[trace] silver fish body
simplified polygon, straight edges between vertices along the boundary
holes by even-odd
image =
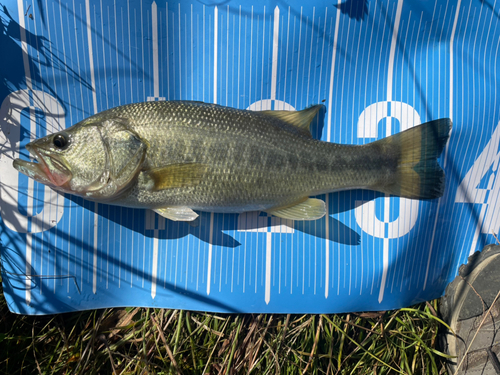
[[[82,196],[88,199],[121,206],[153,209],[164,216],[176,220],[192,220],[197,216],[192,210],[219,212],[239,212],[263,210],[281,217],[310,220],[322,217],[325,212],[324,202],[308,197],[331,192],[358,188],[369,189],[411,198],[426,199],[443,195],[444,173],[436,162],[450,133],[451,123],[448,119],[432,121],[385,139],[362,146],[334,144],[313,139],[309,131],[309,123],[323,106],[314,106],[298,112],[269,111],[255,112],[196,102],[173,101],[137,103],[113,108],[88,118],[62,132],[39,139],[28,145],[28,150],[38,158],[38,164],[17,160],[13,164],[20,171],[58,190]]]

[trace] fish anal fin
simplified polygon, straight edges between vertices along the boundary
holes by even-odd
[[[197,163],[184,163],[182,164],[173,164],[162,167],[152,169],[145,172],[149,179],[148,186],[148,190],[153,191],[158,191],[171,188],[176,188],[194,186],[199,184],[207,168],[205,164]]]
[[[322,200],[314,198],[309,198],[294,205],[283,208],[274,209],[266,211],[268,213],[281,218],[295,220],[316,220],[322,218],[326,213],[326,209],[325,202]]]
[[[191,209],[187,207],[163,207],[152,210],[161,216],[174,221],[192,221],[196,219],[199,215]]]
[[[321,105],[315,105],[300,111],[274,111],[270,110],[260,112],[269,116],[277,118],[288,124],[298,128],[308,133],[308,135],[311,135],[310,130],[310,125],[312,121],[317,114],[325,105],[319,104]]]

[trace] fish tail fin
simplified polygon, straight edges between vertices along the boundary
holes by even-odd
[[[451,118],[444,118],[425,123],[376,142],[383,148],[389,147],[399,153],[398,163],[396,169],[395,174],[388,184],[377,190],[390,194],[413,199],[432,199],[442,197],[445,186],[445,175],[437,160],[446,145],[452,126]]]

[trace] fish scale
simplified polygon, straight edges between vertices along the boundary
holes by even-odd
[[[88,118],[61,133],[69,142],[62,150],[54,146],[54,134],[30,143],[31,150],[46,150],[39,164],[17,162],[18,169],[23,173],[27,172],[58,190],[73,193],[77,192],[89,199],[129,207],[150,208],[169,218],[176,220],[192,220],[196,215],[192,210],[219,212],[241,212],[255,210],[264,210],[281,217],[296,219],[317,219],[325,214],[324,203],[308,196],[349,189],[362,188],[419,199],[439,197],[444,188],[444,174],[436,161],[447,140],[451,124],[449,119],[436,120],[387,138],[361,146],[333,144],[313,139],[309,130],[310,123],[323,106],[314,106],[298,112],[272,111],[255,112],[196,102],[176,101],[138,103],[113,108]],[[55,186],[51,174],[65,175],[72,176],[58,178],[65,183]],[[97,128],[102,140],[95,140]]]

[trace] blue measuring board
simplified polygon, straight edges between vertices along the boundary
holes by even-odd
[[[500,35],[500,1],[427,0],[263,1],[120,1],[100,0],[40,1],[10,0],[1,8],[0,109],[0,249],[4,295],[12,312],[27,314],[44,314],[118,306],[143,306],[227,312],[322,313],[392,309],[439,297],[469,254],[494,241],[500,225],[498,162],[500,157],[499,57]],[[440,160],[448,178],[444,197],[431,201],[410,200],[359,190],[323,195],[329,214],[319,221],[303,222],[284,220],[254,211],[240,215],[201,213],[197,225],[166,220],[151,211],[114,207],[56,193],[20,174],[12,167],[13,158],[30,158],[24,146],[34,139],[69,126],[93,114],[115,106],[142,101],[183,99],[202,101],[251,110],[277,109],[296,110],[318,103],[325,103],[325,120],[315,120],[312,135],[325,141],[346,144],[364,144],[436,118],[451,117],[454,125],[450,140]]]

